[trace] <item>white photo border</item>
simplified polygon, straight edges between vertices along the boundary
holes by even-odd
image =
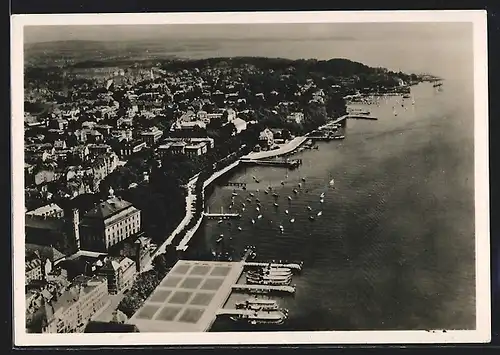
[[[197,345],[261,345],[274,344],[278,345],[321,344],[406,344],[437,343],[485,343],[491,341],[489,209],[488,101],[486,10],[449,11],[434,10],[430,11],[366,11],[278,12],[190,13],[104,14],[13,15],[11,19],[11,39],[12,139],[12,185],[13,189],[12,204],[13,232],[12,241],[14,285],[13,290],[13,323],[14,345],[19,346],[73,346],[92,345],[96,346]],[[474,120],[475,202],[476,263],[476,329],[468,331],[334,331],[292,332],[224,332],[188,333],[67,334],[27,334],[25,328],[24,281],[24,177],[23,105],[24,101],[23,78],[23,30],[24,26],[65,25],[108,25],[175,24],[306,23],[333,23],[347,23],[393,22],[404,23],[443,22],[473,22],[474,70]]]

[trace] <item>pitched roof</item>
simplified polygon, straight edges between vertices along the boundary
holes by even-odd
[[[112,216],[125,209],[134,206],[130,202],[123,200],[117,197],[112,197],[105,201],[101,202],[97,205],[84,216],[90,218],[106,219]]]
[[[64,219],[49,218],[45,218],[41,216],[31,215],[27,215],[25,219],[25,228],[40,229],[59,231],[62,231],[64,227]]]
[[[25,254],[28,255],[31,253],[37,252],[41,259],[48,259],[52,261],[52,262],[56,261],[65,257],[65,254],[64,254],[55,248],[50,246],[46,246],[35,244],[30,243],[26,243],[25,246]]]

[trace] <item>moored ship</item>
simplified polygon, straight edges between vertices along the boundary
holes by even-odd
[[[267,311],[258,311],[240,314],[231,316],[230,319],[234,321],[241,322],[245,322],[253,325],[260,324],[277,324],[275,325],[283,324],[288,317],[288,311],[283,309],[277,309],[279,310]]]
[[[247,299],[243,301],[237,302],[235,304],[235,309],[245,309],[259,311],[278,310],[279,308],[278,304],[276,300],[271,300],[259,298],[252,297]]]

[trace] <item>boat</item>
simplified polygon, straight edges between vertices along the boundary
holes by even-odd
[[[278,310],[279,308],[277,301],[273,300],[269,300],[256,298],[250,298],[243,301],[237,302],[235,304],[235,308],[238,309],[246,309],[253,310],[257,311]]]
[[[260,216],[259,214],[257,218],[260,219],[263,217],[261,213]]]
[[[216,240],[216,243],[220,243],[223,239],[223,235],[221,233],[220,237]]]
[[[291,198],[293,197],[289,196],[286,198],[290,201],[293,199]]]
[[[268,190],[272,190],[272,186],[268,186]]]
[[[410,98],[410,95],[409,94],[405,94],[401,97],[406,98]]]
[[[299,192],[297,191],[299,190],[295,189],[292,191],[296,194]]]
[[[290,212],[287,210],[285,210],[285,214],[288,214]]]
[[[275,208],[276,207],[280,206],[276,203],[273,204]]]
[[[302,184],[300,183],[298,183],[298,187],[301,188]]]
[[[256,210],[256,211],[260,211],[260,209],[257,205]]]
[[[338,136],[334,136],[333,139],[336,140],[340,140],[345,139],[345,136],[344,135],[340,135]]]
[[[246,277],[247,283],[251,284],[270,285],[290,285],[292,278],[291,272],[290,274],[273,274],[275,275],[262,274],[247,272]]]
[[[264,190],[265,194],[266,194],[270,193],[266,190]]]
[[[244,202],[241,203],[242,207],[245,207],[246,206]]]
[[[242,228],[240,227],[237,228],[239,229],[237,230],[242,231]]]
[[[320,203],[324,203],[324,199],[320,199]]]
[[[251,199],[249,198],[248,198],[245,200],[249,203],[251,203]]]
[[[303,177],[301,180],[304,182],[307,180]]]
[[[255,224],[255,220],[253,218],[251,221],[252,224]]]
[[[290,218],[290,223],[294,223],[295,221],[295,220],[293,217],[291,220]]]
[[[309,216],[309,219],[312,221],[316,220],[315,219],[315,217],[313,216]]]
[[[242,207],[242,211],[245,211],[245,207]]]
[[[284,228],[281,224],[279,227],[281,232],[285,231],[284,230]]]
[[[281,185],[284,185],[284,181],[281,181]]]
[[[256,202],[259,203],[260,203],[260,199],[256,198]]]
[[[249,276],[247,276],[246,282],[249,284],[253,285],[274,286],[289,286],[291,283],[291,277],[282,277],[278,278],[276,277],[270,278],[263,276],[264,277],[257,276],[253,277]]]
[[[322,215],[322,211],[318,212],[317,216],[321,216]]]
[[[320,197],[322,200],[325,196],[325,193],[323,193],[325,192],[321,193]]]
[[[255,311],[255,313],[241,314],[230,316],[230,319],[236,322],[241,322],[248,323],[253,325],[262,324],[273,324],[278,325],[283,324],[288,317],[288,312],[284,310],[273,310],[271,311]]]
[[[293,275],[292,271],[288,269],[289,270],[283,271],[267,271],[263,270],[253,271],[248,271],[246,275],[249,277],[254,279],[259,278],[263,278],[280,280],[285,278],[292,277]]]
[[[218,224],[220,224],[224,222],[222,221],[224,220],[220,219],[218,220]]]
[[[256,183],[260,183],[260,180],[256,179],[255,180]]]
[[[310,211],[312,211],[312,208],[309,206],[307,206],[307,209]]]
[[[332,178],[329,183],[330,186],[333,187],[335,183],[334,179]]]
[[[254,193],[250,192],[249,195],[252,197],[254,197]]]
[[[313,149],[318,150],[319,148],[318,144],[317,146],[316,144],[313,148]]]
[[[279,194],[275,193],[273,193],[274,198],[275,197],[279,197]]]

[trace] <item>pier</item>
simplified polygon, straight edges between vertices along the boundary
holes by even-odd
[[[276,263],[256,262],[245,262],[245,266],[248,267],[266,267],[270,266],[273,267],[277,267],[288,268],[297,271],[301,271],[302,269],[303,264],[302,262],[298,263]]]
[[[238,284],[234,284],[231,288],[235,291],[240,291],[254,293],[260,293],[262,294],[274,292],[284,292],[293,294],[296,290],[295,286],[288,286],[284,285],[280,286],[268,285],[258,285]]]
[[[244,163],[262,166],[279,166],[286,167],[292,169],[296,168],[302,164],[302,159],[286,159],[268,160],[246,159],[242,159],[241,162]]]
[[[229,182],[224,185],[229,186],[233,186],[235,187],[246,188],[247,184],[248,183],[242,182]]]
[[[238,213],[204,213],[204,216],[208,219],[212,219],[210,220],[217,219],[236,219],[241,218],[241,215]]]

